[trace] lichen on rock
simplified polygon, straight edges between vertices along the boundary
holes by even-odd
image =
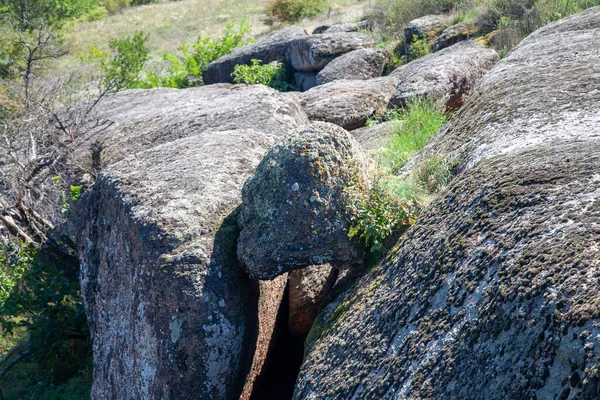
[[[238,256],[245,271],[253,278],[270,279],[289,270],[328,263],[349,264],[360,262],[362,258],[361,253],[348,238],[349,220],[347,216],[347,200],[344,188],[358,181],[368,183],[368,159],[354,138],[342,128],[326,123],[314,123],[292,132],[270,150],[257,168],[256,175],[245,184],[242,193],[242,205],[239,216],[240,236],[238,243]]]
[[[454,178],[384,260],[325,308],[317,320],[320,326],[311,336],[296,387],[294,398],[429,399],[597,399],[600,395],[600,296],[600,251],[597,240],[600,227],[600,145],[598,127],[600,123],[598,66],[600,62],[597,42],[600,31],[600,6],[546,26],[528,37],[479,82],[464,106],[422,152],[420,158],[446,153],[457,166]]]

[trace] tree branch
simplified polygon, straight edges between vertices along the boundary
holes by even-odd
[[[32,355],[33,353],[29,350],[27,350],[22,353],[21,353],[10,362],[0,373],[0,380],[17,364],[24,359]]]

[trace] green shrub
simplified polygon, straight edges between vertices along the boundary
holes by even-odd
[[[399,169],[418,151],[422,149],[430,138],[437,133],[447,118],[440,106],[424,98],[420,98],[408,103],[405,109],[389,112],[386,118],[395,122],[395,134],[383,149],[379,162],[379,168],[373,178],[372,188],[367,190],[359,184],[354,184],[346,190],[351,200],[350,213],[351,226],[348,237],[361,241],[375,256],[373,262],[386,253],[389,238],[393,238],[414,223],[418,216],[428,203],[431,197],[445,186],[451,177],[451,167],[444,157],[434,157],[415,163],[412,169],[398,176]]]
[[[24,272],[20,276],[17,283],[13,285],[6,299],[0,306],[0,325],[3,330],[2,335],[9,335],[27,330],[26,348],[31,354],[4,376],[0,385],[6,398],[24,398],[47,399],[42,394],[56,390],[65,394],[67,388],[61,384],[81,375],[90,364],[91,358],[91,343],[79,285],[79,265],[76,257],[71,254],[75,251],[66,244],[55,242],[48,242],[44,251],[22,246],[14,253],[11,249],[12,258],[5,258],[4,268],[15,268],[14,263],[15,258],[24,264]],[[83,378],[88,383],[78,385],[80,391],[87,392],[91,379]],[[7,254],[8,247],[4,247],[3,254]]]
[[[418,1],[414,0],[375,0],[375,6],[382,11],[381,21],[378,21],[378,24],[389,27],[391,32],[401,32],[409,21],[425,15],[433,14],[437,14],[448,11],[460,4],[460,2],[451,0],[422,0]]]
[[[418,39],[414,41],[410,44],[410,49],[407,55],[408,62],[422,57],[432,52],[433,45],[427,38],[421,38],[423,39]]]
[[[111,15],[131,6],[131,0],[103,0],[103,4],[107,11],[108,11]]]
[[[110,51],[102,51],[95,47],[90,48],[88,57],[84,58],[84,61],[95,64],[98,72],[97,79],[102,87],[108,92],[112,92],[132,88],[137,88],[142,86],[142,82],[140,78],[140,74],[148,59],[149,49],[145,46],[148,36],[140,31],[129,37],[111,39],[109,42]]]
[[[93,9],[84,15],[83,15],[81,19],[87,22],[90,22],[104,19],[107,17],[108,13],[107,9],[103,6],[101,6]]]
[[[289,85],[284,80],[285,71],[282,63],[278,62],[274,64],[261,64],[261,60],[251,59],[251,65],[236,65],[232,74],[235,83],[243,83],[251,85],[258,84],[266,85],[282,91],[288,89]]]
[[[325,11],[327,6],[327,0],[269,0],[266,13],[271,22],[273,21],[282,22],[296,22],[302,19],[315,16]]]
[[[20,25],[22,30],[24,31],[36,25],[39,21],[43,20],[45,24],[55,27],[60,27],[67,21],[82,17],[92,10],[100,6],[99,0],[54,0],[50,1],[46,0],[41,1],[5,0],[0,0],[0,16],[5,15],[10,15],[13,21]]]
[[[394,233],[413,224],[417,216],[417,204],[413,199],[401,197],[389,190],[383,180],[376,180],[371,190],[365,190],[359,186],[350,187],[346,192],[350,200],[349,207],[351,225],[348,234],[349,239],[361,241],[371,252],[378,256],[385,254],[386,248],[384,240]]]
[[[423,147],[432,136],[435,135],[446,121],[447,117],[443,109],[440,105],[425,98],[418,98],[407,104],[406,108],[393,111],[388,114],[387,119],[398,121],[395,134],[390,139],[384,147],[383,153],[381,159],[381,165],[393,174],[397,172],[406,162],[412,156]]]
[[[241,21],[237,30],[233,22],[228,24],[223,35],[215,39],[207,36],[201,36],[191,45],[186,44],[180,47],[181,54],[180,56],[169,53],[165,53],[162,58],[162,64],[155,66],[155,71],[147,71],[143,87],[168,87],[183,88],[202,84],[202,73],[211,62],[230,52],[236,48],[253,42],[255,40],[248,36],[251,30],[250,25],[245,21]]]
[[[32,260],[33,252],[29,249],[23,246],[18,246],[12,243],[8,243],[0,247],[0,307],[2,307],[8,298],[13,289],[26,271]]]
[[[600,0],[542,0],[527,2],[520,0],[488,0],[481,5],[477,22],[481,33],[488,33],[497,30],[493,46],[504,55],[518,44],[523,38],[543,26],[549,23],[600,4]]]

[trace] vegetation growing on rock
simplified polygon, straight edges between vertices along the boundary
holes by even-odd
[[[254,288],[237,269],[222,299],[208,293],[223,281],[214,266],[220,259],[235,266],[237,189],[272,142],[271,133],[307,123],[300,101],[311,118],[327,120],[353,130],[395,105],[405,109],[390,113],[392,138],[373,154],[380,166],[369,187],[362,178],[337,191],[346,197],[346,228],[336,245],[349,239],[373,250],[367,264],[388,252],[389,258],[371,270],[358,285],[330,304],[318,319],[307,343],[308,364],[318,362],[320,342],[332,337],[336,345],[355,340],[387,344],[394,354],[352,352],[367,368],[385,365],[388,375],[359,371],[332,389],[331,396],[383,397],[392,393],[403,378],[427,396],[461,396],[483,388],[516,397],[557,397],[556,387],[546,385],[548,375],[556,380],[562,398],[598,396],[598,365],[594,364],[598,316],[594,270],[597,257],[588,239],[595,232],[597,178],[585,175],[596,168],[595,143],[548,145],[545,134],[558,127],[584,141],[598,122],[587,112],[597,90],[594,77],[563,87],[561,70],[593,73],[597,60],[581,67],[594,51],[580,50],[594,41],[598,20],[593,12],[565,20],[532,34],[514,57],[508,52],[538,27],[599,3],[595,0],[544,1],[483,0],[475,2],[376,0],[383,13],[372,13],[357,23],[332,25],[310,35],[298,26],[278,31],[249,47],[257,27],[233,22],[250,3],[238,2],[235,12],[215,4],[220,30],[194,21],[194,43],[186,45],[184,35],[161,47],[162,28],[105,40],[92,50],[87,67],[76,66],[67,52],[80,27],[118,11],[135,16],[127,7],[155,3],[150,0],[0,0],[0,242],[0,357],[0,398],[87,398],[92,378],[90,340],[79,287],[79,263],[63,234],[82,193],[93,184],[85,203],[96,220],[124,226],[137,234],[119,236],[120,254],[107,254],[111,267],[124,264],[123,254],[140,256],[102,284],[88,279],[83,287],[105,290],[117,281],[134,291],[161,276],[161,290],[175,281],[162,275],[169,268],[177,269],[178,278],[194,276],[193,286],[216,311],[248,300]],[[236,397],[248,367],[257,375],[267,353],[274,317],[270,314],[263,338],[245,337],[242,351],[235,343],[228,352],[223,325],[198,323],[197,330],[222,329],[208,351],[232,368],[207,371],[212,397]],[[215,166],[237,161],[240,173],[218,182],[227,188],[206,199],[223,201],[197,230],[198,211],[189,202],[216,174],[197,176],[209,158]],[[448,127],[414,158],[445,120],[445,114],[420,96],[432,94],[442,99],[449,111],[460,108],[478,79],[498,61],[497,53],[481,46],[491,46],[507,59]],[[211,87],[181,91],[161,90],[109,96],[124,89],[167,87],[184,88],[215,82],[277,85],[281,62],[287,67],[284,88],[302,88],[306,94],[282,96],[265,87]],[[107,356],[97,343],[94,354],[117,364],[129,356],[149,371],[153,355],[122,351],[131,337],[153,350],[146,327],[120,336],[126,343]],[[271,1],[272,18],[297,20],[328,9],[326,2]],[[490,361],[490,375],[467,381],[448,381],[453,367],[463,365],[470,353]],[[186,342],[191,319],[158,316],[154,322],[166,343]],[[106,334],[118,316],[102,320],[110,308],[94,309],[95,293],[86,291],[92,328],[106,350],[112,344]],[[521,60],[544,53],[533,44],[545,36],[555,38],[545,46],[556,51],[535,64],[547,67],[533,83]],[[427,13],[444,13],[422,32],[407,39],[406,23]],[[100,254],[123,229],[89,226],[83,217],[79,223],[107,240],[94,242]],[[461,347],[435,354],[445,328],[456,326]],[[142,258],[154,267],[147,280],[139,287],[126,280]],[[457,48],[466,56],[454,65],[478,61],[476,68],[459,70],[437,61]],[[146,9],[164,10],[164,21],[191,19],[165,11],[183,9],[194,1],[185,1],[179,9],[167,3],[138,9],[146,17]],[[164,376],[181,368],[169,379],[198,383],[182,362],[160,371]],[[79,237],[86,275],[102,264]],[[385,330],[371,330],[373,312],[401,331],[392,339]],[[309,388],[310,375],[305,371],[297,393],[306,393],[332,377],[326,376]],[[540,145],[522,158],[502,155],[532,143]],[[498,360],[508,354],[521,361],[527,375]],[[113,385],[136,395],[150,389],[136,380],[136,385]],[[385,67],[392,77],[379,77],[388,58],[402,64],[419,58],[402,68]],[[198,289],[204,273],[197,274],[196,264],[204,266],[211,280],[206,291]],[[489,134],[516,120],[510,136]],[[528,326],[529,331],[490,343],[491,339]],[[278,306],[286,283],[281,278],[272,301]],[[432,348],[436,358],[407,369]],[[456,173],[461,175],[439,199],[434,197]],[[173,200],[163,217],[144,219]],[[119,290],[104,296],[129,306]],[[554,103],[534,101],[541,87]],[[169,290],[157,297],[147,297],[162,300],[187,291]],[[423,218],[400,242],[396,240],[418,217]],[[236,327],[255,323],[252,309]],[[536,106],[557,113],[538,117]],[[96,397],[110,397],[104,388],[95,387]],[[254,344],[262,349],[250,367]],[[173,167],[172,177],[153,166]],[[107,363],[96,362],[96,372],[103,374]],[[477,362],[465,374],[478,377]],[[547,238],[565,232],[570,236],[554,241]],[[128,214],[141,203],[142,216]],[[493,380],[516,376],[509,385]],[[408,336],[410,344],[402,350],[397,345]],[[53,76],[67,66],[69,77]],[[511,85],[522,88],[506,98]],[[246,381],[246,389],[254,384],[255,374]],[[358,379],[374,381],[367,389]],[[550,369],[540,359],[558,363]],[[164,155],[171,145],[177,154]],[[354,326],[348,315],[359,316]],[[574,120],[561,119],[564,111]],[[454,45],[475,36],[477,40]]]

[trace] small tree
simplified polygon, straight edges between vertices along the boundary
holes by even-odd
[[[110,51],[102,51],[95,47],[90,48],[90,55],[83,60],[96,64],[97,75],[95,78],[103,91],[108,92],[114,92],[126,89],[141,87],[140,73],[148,60],[149,50],[146,46],[148,35],[140,31],[134,33],[131,37],[117,38],[109,40],[109,47]]]

